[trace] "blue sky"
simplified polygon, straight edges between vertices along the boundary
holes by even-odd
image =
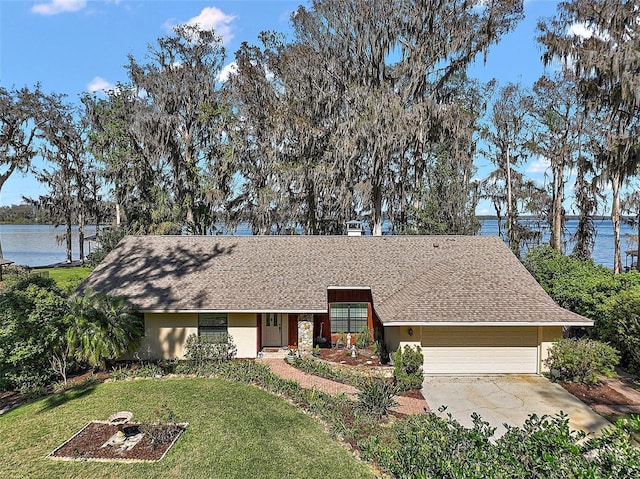
[[[289,15],[304,1],[298,0],[173,1],[163,0],[0,0],[0,85],[6,88],[33,87],[38,81],[45,92],[65,93],[71,101],[76,101],[83,92],[106,88],[127,80],[124,66],[130,53],[139,60],[144,58],[148,44],[155,44],[158,37],[169,34],[172,27],[180,23],[197,22],[203,26],[212,27],[223,36],[228,54],[228,64],[233,60],[233,54],[243,40],[254,44],[260,31],[266,30],[289,31]],[[497,79],[502,84],[519,81],[530,86],[544,71],[540,60],[541,52],[535,41],[535,28],[538,18],[554,15],[558,0],[527,0],[525,4],[525,20],[520,23],[517,29],[491,48],[486,65],[479,64],[473,67],[470,74],[482,80]],[[0,193],[0,206],[20,203],[23,196],[36,197],[46,191],[31,177],[13,174]],[[523,167],[529,176],[542,182],[545,164],[533,159]],[[488,160],[478,159],[479,177],[485,176],[491,164]],[[478,213],[492,213],[484,203],[478,207]]]

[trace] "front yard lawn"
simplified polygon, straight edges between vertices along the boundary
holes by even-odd
[[[50,278],[54,279],[58,286],[65,291],[73,292],[82,281],[88,277],[92,270],[90,267],[82,266],[76,266],[72,267],[63,267],[35,270],[37,272],[44,272],[48,274]]]
[[[327,435],[321,424],[284,400],[255,387],[218,379],[177,378],[175,379],[118,381],[68,390],[19,407],[0,416],[0,477],[13,478],[89,477],[114,478],[126,477],[147,478],[165,477],[196,478],[246,478],[250,477],[291,478],[373,478],[371,470]],[[46,457],[52,451],[92,420],[106,420],[110,414],[123,410],[133,411],[133,422],[152,418],[153,411],[164,406],[173,411],[178,421],[189,423],[189,427],[161,462],[142,464],[55,461]]]

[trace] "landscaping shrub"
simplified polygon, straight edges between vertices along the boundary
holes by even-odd
[[[635,372],[640,374],[640,288],[634,288],[622,292],[613,297],[606,303],[605,307],[606,315],[597,326],[606,332],[608,338],[621,352],[624,365]]]
[[[53,376],[51,360],[56,349],[64,340],[64,332],[66,327],[65,316],[68,310],[65,297],[52,279],[35,276],[19,276],[6,281],[5,285],[0,292],[0,390],[15,389],[28,390],[46,385]]]
[[[196,368],[200,368],[207,363],[218,363],[231,360],[235,356],[237,349],[231,335],[225,333],[214,337],[200,336],[193,334],[187,337],[184,348],[185,350],[185,358],[191,362]]]
[[[394,374],[397,388],[402,391],[413,389],[421,389],[423,381],[423,373],[422,369],[423,363],[423,356],[419,345],[414,348],[406,344],[403,351],[400,347],[394,354]]]
[[[148,378],[153,378],[157,376],[163,376],[164,372],[160,366],[156,363],[145,363],[143,362],[138,368],[132,371],[133,377]]]
[[[596,340],[586,339],[561,339],[554,342],[548,351],[548,357],[544,362],[558,379],[589,384],[596,384],[600,375],[610,377],[615,375],[615,368],[619,362],[619,355],[615,348]]]
[[[614,275],[612,271],[601,265],[595,265],[592,260],[581,260],[565,255],[547,246],[541,246],[532,249],[527,255],[523,262],[526,267],[550,296],[561,306],[582,315],[594,320],[599,317],[603,304],[613,295],[628,285],[628,281],[623,281],[620,275]]]
[[[370,416],[377,418],[381,418],[387,415],[389,409],[397,405],[395,398],[398,389],[391,383],[385,380],[373,378],[369,378],[361,384],[360,389],[357,395],[358,399],[358,405],[359,410]]]
[[[365,379],[365,376],[356,372],[351,372],[347,370],[334,367],[326,363],[311,357],[310,358],[300,359],[293,363],[293,366],[309,374],[322,377],[343,383],[351,385],[357,388],[362,384]]]
[[[357,335],[355,343],[357,348],[364,349],[371,345],[371,331],[365,326]]]
[[[522,427],[508,427],[506,433],[500,438],[494,438],[495,429],[476,414],[472,415],[473,427],[465,428],[450,416],[443,418],[430,414],[407,416],[359,442],[364,460],[374,461],[396,478],[433,478],[462,479],[507,478],[511,479],[528,478],[562,479],[575,478],[626,478],[637,477],[640,472],[640,449],[633,447],[629,435],[619,429],[607,431],[599,437],[585,440],[585,433],[570,431],[567,415],[547,416],[539,417],[531,414]]]
[[[129,367],[122,365],[118,365],[112,369],[109,373],[110,378],[117,381],[121,380],[125,380],[131,377],[132,373]]]

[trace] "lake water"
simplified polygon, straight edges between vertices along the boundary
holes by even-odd
[[[4,258],[10,260],[19,265],[32,266],[41,266],[64,262],[66,258],[66,246],[63,236],[65,231],[64,227],[55,227],[48,225],[12,225],[0,224],[0,241]],[[72,229],[72,247],[74,260],[79,259],[78,244],[78,230],[77,226]],[[85,227],[85,236],[95,235],[95,227]],[[89,254],[89,245],[85,241],[85,254]],[[60,236],[61,242],[56,240]]]
[[[64,234],[64,227],[57,228],[47,225],[8,225],[0,224],[0,240],[4,257],[20,265],[33,266],[40,266],[64,262],[66,258],[64,241],[60,243],[55,238]],[[613,265],[613,232],[610,220],[598,220],[596,223],[597,233],[593,255],[594,261],[609,267]],[[635,229],[624,223],[621,228],[621,246],[623,251],[631,248],[635,249],[635,244],[629,242],[627,236],[636,234]],[[484,220],[480,235],[497,235],[497,220]],[[78,252],[78,234],[77,227],[73,227],[73,260],[79,259]],[[569,237],[575,230],[577,221],[567,221],[567,228]],[[95,227],[85,227],[85,236],[95,234]],[[239,234],[249,233],[249,229],[241,229]],[[89,245],[85,242],[85,254],[89,253]],[[567,243],[567,251],[571,251],[572,245]],[[543,237],[544,241],[548,241],[548,232]],[[624,266],[625,258],[623,252],[622,262]]]

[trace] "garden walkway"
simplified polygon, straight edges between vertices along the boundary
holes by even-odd
[[[303,372],[287,363],[284,359],[276,358],[264,358],[257,360],[268,365],[273,373],[283,378],[297,381],[301,387],[309,389],[314,388],[330,394],[338,394],[342,393],[355,397],[357,390],[355,387],[313,375]],[[391,409],[395,412],[405,414],[420,414],[430,410],[425,400],[401,396],[396,396],[397,406]]]

